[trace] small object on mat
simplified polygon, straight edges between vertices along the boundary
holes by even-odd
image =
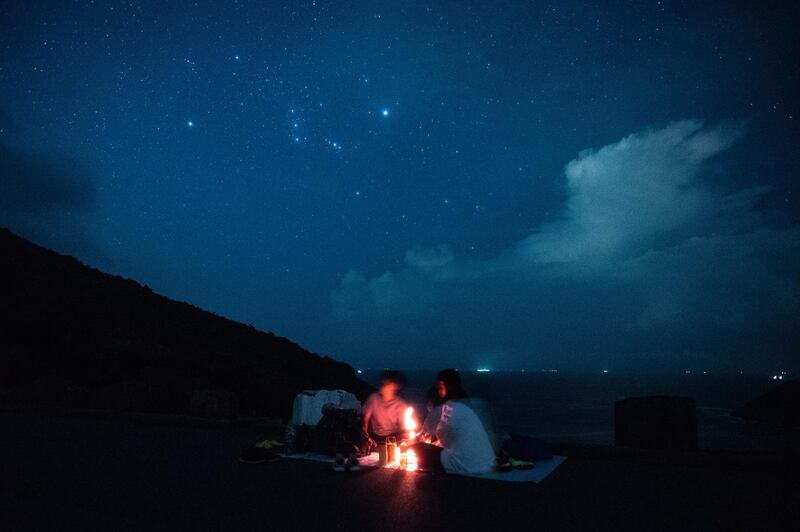
[[[336,456],[335,461],[332,467],[334,471],[341,472],[345,471],[346,467],[346,461],[342,453],[337,453]]]
[[[499,461],[496,469],[500,472],[508,472],[514,470],[529,470],[534,468],[535,464],[529,461],[521,460],[506,456],[504,461]]]
[[[277,461],[280,456],[266,449],[255,447],[252,448],[246,448],[241,451],[239,459],[240,462],[254,464]]]
[[[358,471],[361,469],[359,460],[357,456],[353,453],[351,453],[346,460],[345,465],[347,471]]]
[[[284,445],[279,442],[275,440],[271,440],[267,439],[254,444],[254,447],[258,448],[267,449],[273,449],[282,447]]]

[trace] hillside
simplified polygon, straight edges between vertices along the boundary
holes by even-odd
[[[76,259],[47,250],[0,228],[0,389],[8,403],[179,413],[189,412],[192,395],[201,390],[220,390],[232,393],[218,394],[240,414],[287,417],[294,396],[303,389],[338,388],[350,390],[362,397],[370,389],[347,364],[313,354],[290,341],[152,292],[147,286],[85,266]]]

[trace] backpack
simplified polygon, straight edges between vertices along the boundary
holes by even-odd
[[[317,426],[317,442],[319,446],[315,451],[331,455],[339,453],[348,454],[352,453],[363,454],[369,450],[367,440],[362,434],[361,430],[362,420],[361,416],[356,410],[340,408],[329,405],[325,406],[322,417]]]

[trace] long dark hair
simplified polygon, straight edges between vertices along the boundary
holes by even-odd
[[[449,368],[439,372],[437,376],[437,380],[443,382],[445,386],[446,394],[444,398],[445,401],[452,400],[458,400],[465,399],[469,397],[463,386],[459,372],[455,369]]]

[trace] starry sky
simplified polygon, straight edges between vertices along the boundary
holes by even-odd
[[[470,367],[645,371],[799,369],[796,353],[800,307],[800,210],[798,203],[800,48],[796,35],[800,12],[788,2],[502,2],[44,1],[0,4],[0,225],[105,271],[135,279],[163,294],[291,338],[307,348],[361,367]]]

